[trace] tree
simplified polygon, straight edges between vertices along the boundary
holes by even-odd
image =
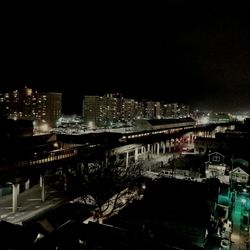
[[[115,210],[121,206],[123,206],[133,198],[133,193],[128,192],[131,187],[136,185],[135,180],[140,177],[141,173],[141,164],[132,164],[126,168],[118,162],[110,162],[96,162],[91,165],[87,174],[83,175],[81,179],[81,186],[84,191],[83,199],[85,203],[91,202],[96,208],[96,218],[100,218],[107,217],[112,214]]]

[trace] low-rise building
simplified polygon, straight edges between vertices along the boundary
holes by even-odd
[[[211,163],[213,162],[207,162],[205,163],[206,167],[206,178],[222,176],[225,175],[226,171],[226,166],[223,162],[223,164],[220,164],[216,165]]]
[[[137,120],[135,122],[135,127],[139,130],[155,130],[168,129],[170,128],[174,130],[176,128],[184,127],[188,127],[195,126],[196,122],[192,118],[188,117],[184,118],[176,119],[151,119],[147,120],[143,119]]]
[[[241,183],[245,184],[247,183],[249,178],[249,174],[247,173],[239,167],[236,168],[231,171],[230,172],[230,181],[233,183]]]

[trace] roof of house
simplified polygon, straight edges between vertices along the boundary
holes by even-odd
[[[49,248],[53,248],[53,249],[57,246],[63,246],[63,249],[78,249],[79,245],[80,244],[76,244],[81,241],[85,246],[87,245],[89,249],[112,250],[120,249],[121,250],[149,250],[153,249],[160,250],[172,250],[177,249],[170,246],[167,246],[161,243],[156,240],[149,237],[148,238],[141,234],[137,234],[121,228],[105,224],[101,224],[89,222],[88,224],[79,223],[71,221],[68,221],[58,229],[42,238],[34,244],[34,250],[41,250]]]
[[[215,155],[219,155],[223,157],[223,158],[226,157],[222,154],[218,152],[215,152],[208,154],[208,156]]]
[[[195,120],[190,117],[185,117],[187,118],[171,119],[152,119],[148,120],[149,123],[154,126],[159,125],[175,124],[178,123],[193,122],[195,123]]]
[[[244,170],[239,167],[236,168],[230,171],[230,174],[234,173],[238,173],[245,174],[249,176],[249,174],[244,171]]]

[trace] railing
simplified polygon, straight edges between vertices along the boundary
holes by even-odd
[[[73,148],[69,149],[62,149],[49,152],[47,157],[42,157],[38,159],[34,159],[18,162],[14,164],[16,167],[20,167],[25,166],[36,165],[51,162],[60,160],[72,157],[77,155],[78,154],[78,150],[76,148]]]
[[[68,149],[62,149],[49,152],[47,156],[45,158],[45,156],[33,159],[26,160],[10,163],[6,163],[1,165],[0,169],[0,173],[9,170],[14,169],[31,166],[36,165],[40,165],[42,164],[54,162],[65,159],[68,159],[77,155],[78,155],[78,149],[76,148],[72,148]]]

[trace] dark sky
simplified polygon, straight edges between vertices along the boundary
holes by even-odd
[[[0,58],[1,62],[0,75],[0,85],[2,89],[20,88],[27,85],[40,90],[64,92],[64,112],[80,112],[81,104],[81,99],[84,94],[102,94],[108,92],[122,92],[124,96],[130,97],[181,102],[198,105],[202,108],[230,111],[250,109],[250,7],[236,2],[234,4],[226,3],[222,6],[212,4],[196,3],[183,3],[186,1],[171,0],[164,4],[156,1],[116,1],[112,2],[104,1],[92,1],[88,4],[77,5],[60,2],[56,4],[47,4],[26,5],[22,3],[18,6],[13,5],[2,9],[0,34],[1,42]]]

